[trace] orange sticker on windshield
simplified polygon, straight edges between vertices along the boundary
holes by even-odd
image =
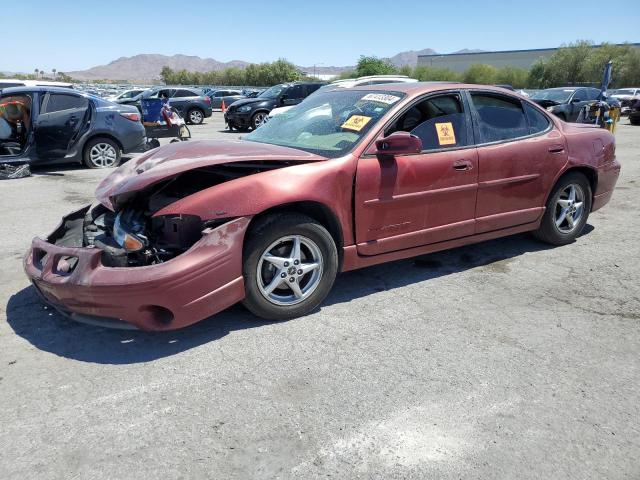
[[[371,117],[364,116],[358,115],[353,115],[341,125],[341,128],[346,129],[353,130],[358,132],[363,129],[366,125],[371,119]]]
[[[438,138],[439,144],[442,145],[455,145],[456,143],[455,135],[453,127],[451,122],[447,122],[445,123],[436,123],[435,126]]]

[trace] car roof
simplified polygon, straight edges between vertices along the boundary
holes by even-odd
[[[40,92],[48,92],[65,93],[67,94],[72,93],[80,95],[85,94],[82,91],[71,88],[52,86],[35,86],[31,87],[27,86],[20,86],[16,87],[7,87],[2,89],[2,93],[17,93]]]
[[[362,85],[354,87],[350,90],[378,91],[385,92],[401,92],[409,94],[419,94],[440,91],[455,89],[480,89],[488,91],[494,91],[497,93],[519,94],[510,90],[490,85],[472,84],[468,84],[453,82],[415,82],[413,83],[392,83],[372,85]]]

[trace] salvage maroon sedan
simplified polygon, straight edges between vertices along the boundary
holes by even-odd
[[[568,244],[580,234],[590,213],[608,203],[619,174],[613,135],[590,125],[567,124],[518,95],[499,88],[475,85],[418,83],[359,87],[321,92],[239,140],[174,143],[149,152],[117,169],[97,187],[98,203],[69,214],[46,240],[35,238],[25,260],[26,273],[46,302],[75,319],[113,326],[131,326],[148,330],[176,329],[197,322],[241,301],[255,314],[266,319],[289,319],[317,309],[329,292],[339,272],[528,231],[554,245]]]

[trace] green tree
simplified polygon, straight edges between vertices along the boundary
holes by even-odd
[[[379,58],[374,56],[361,56],[356,67],[356,72],[358,77],[363,76],[377,75],[392,74],[397,73],[397,69],[388,60]]]
[[[527,86],[528,78],[528,71],[524,69],[510,66],[502,67],[498,71],[495,79],[497,84],[505,84],[513,86],[515,88],[524,88]]]
[[[473,64],[462,74],[462,79],[465,83],[480,84],[495,84],[497,79],[498,69],[490,65],[482,64]]]
[[[460,75],[453,70],[423,65],[418,65],[413,71],[411,76],[421,81],[460,81]]]

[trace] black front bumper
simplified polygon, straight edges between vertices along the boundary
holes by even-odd
[[[251,112],[245,113],[231,112],[227,111],[224,116],[225,118],[225,122],[229,125],[244,127],[249,127],[251,126],[250,122],[251,118]]]

